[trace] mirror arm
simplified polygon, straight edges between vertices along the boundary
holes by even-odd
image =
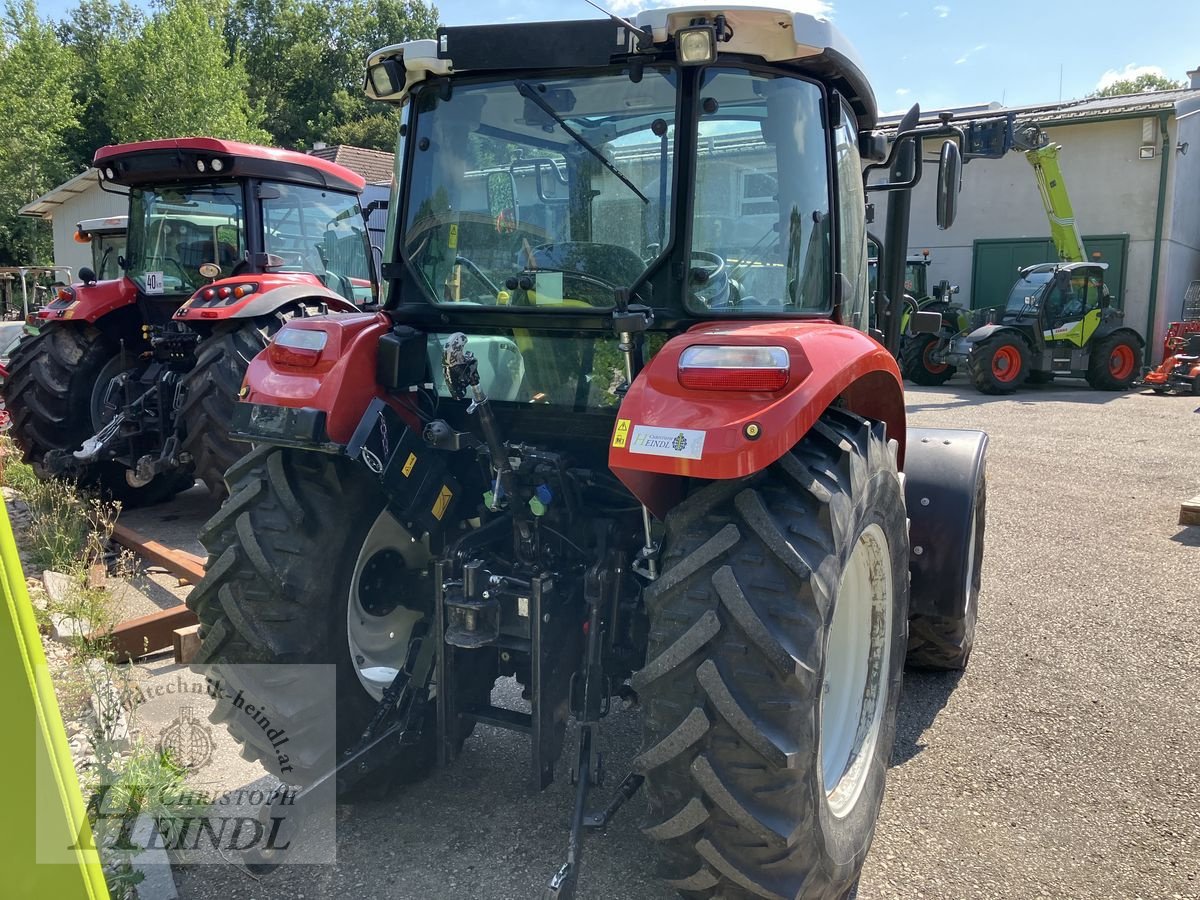
[[[923,173],[922,162],[922,154],[923,140],[931,138],[948,138],[957,141],[961,148],[965,143],[965,134],[961,128],[947,124],[932,126],[925,126],[899,131],[893,141],[890,151],[885,161],[868,165],[863,170],[864,185],[867,192],[907,190],[913,188],[920,182]],[[876,170],[893,168],[904,141],[914,139],[918,146],[913,177],[907,180],[882,182],[875,184],[869,184],[869,175]]]

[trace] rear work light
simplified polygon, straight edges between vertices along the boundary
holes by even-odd
[[[787,385],[790,373],[790,359],[786,348],[774,346],[754,346],[694,345],[684,350],[679,359],[678,380],[684,388],[696,390],[748,391],[779,391]]]
[[[328,335],[323,331],[285,327],[278,332],[268,347],[268,358],[274,363],[282,365],[309,368],[316,365],[327,342]]]

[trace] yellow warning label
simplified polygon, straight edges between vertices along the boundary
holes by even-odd
[[[439,493],[439,495],[432,508],[432,513],[435,518],[440,521],[443,517],[453,497],[453,493],[448,486],[443,485]]]
[[[416,455],[410,452],[408,457],[402,468],[402,474],[406,477],[410,476],[411,472],[417,461]]]
[[[617,448],[625,448],[631,423],[630,419],[618,419],[615,430],[612,442],[612,447]]]
[[[448,245],[449,249],[456,249],[458,244],[458,224],[450,224],[448,231]]]

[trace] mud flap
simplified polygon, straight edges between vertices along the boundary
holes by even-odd
[[[910,521],[911,571],[910,615],[953,618],[962,615],[982,560],[984,478],[988,435],[980,431],[908,428],[905,456],[905,497]]]

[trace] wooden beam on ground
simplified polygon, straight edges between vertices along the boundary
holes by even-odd
[[[174,657],[177,664],[190,664],[195,658],[200,648],[201,642],[199,635],[199,624],[176,629],[173,633]]]
[[[1181,505],[1179,519],[1179,524],[1184,525],[1200,525],[1200,494],[1187,501],[1184,501]]]
[[[174,647],[174,631],[199,624],[195,614],[183,604],[122,622],[111,633],[112,649],[118,662],[123,662]]]
[[[203,578],[205,570],[205,561],[196,555],[172,548],[150,539],[123,525],[116,524],[111,537],[118,543],[130,549],[152,563],[161,566],[180,579],[194,585]]]

